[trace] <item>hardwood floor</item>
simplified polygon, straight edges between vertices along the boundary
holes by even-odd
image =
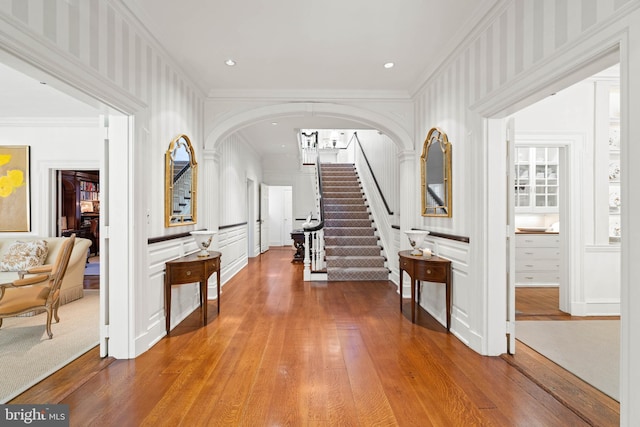
[[[503,359],[514,366],[561,402],[594,426],[607,425],[619,425],[619,403],[592,386],[541,355],[523,343],[518,341],[515,355],[502,355]],[[559,287],[517,287],[516,292],[516,320],[542,320],[549,321],[560,320],[585,321],[603,319],[619,319],[619,316],[596,316],[582,317],[572,316],[559,310]]]
[[[291,263],[292,249],[273,248],[250,263],[223,287],[220,316],[216,315],[215,301],[211,302],[208,324],[202,328],[197,310],[148,351],[134,360],[100,360],[96,349],[18,397],[10,403],[62,403],[70,405],[71,425],[114,426],[196,426],[215,425],[368,426],[374,425],[427,426],[491,425],[500,426],[530,425],[543,426],[618,425],[619,416],[593,418],[592,412],[577,412],[531,379],[544,373],[535,361],[527,363],[533,374],[517,366],[509,357],[483,357],[474,352],[425,312],[419,309],[416,324],[411,324],[409,300],[400,314],[396,286],[389,282],[302,282],[302,265]]]

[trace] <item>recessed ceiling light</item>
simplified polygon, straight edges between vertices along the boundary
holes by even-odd
[[[282,144],[281,146],[282,148],[286,148],[286,145]]]
[[[232,66],[236,65],[236,62],[232,59],[227,59],[225,62],[226,65],[228,66]]]
[[[272,122],[271,124],[274,126],[278,125],[278,122]]]
[[[388,62],[384,64],[384,68],[388,68],[387,69],[394,67],[395,64],[392,62]]]

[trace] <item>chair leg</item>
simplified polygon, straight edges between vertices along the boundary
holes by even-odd
[[[60,304],[58,300],[54,305],[53,309],[54,317],[56,321],[56,323],[59,323],[60,321],[58,314],[58,309]]]
[[[50,340],[51,339],[53,335],[51,329],[51,324],[53,312],[53,310],[54,309],[51,308],[47,309],[47,313],[46,330]]]
[[[0,328],[2,326],[3,318],[0,318]]]

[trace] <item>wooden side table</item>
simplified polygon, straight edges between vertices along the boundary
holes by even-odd
[[[400,309],[402,313],[402,300],[403,270],[411,277],[411,319],[414,324],[415,321],[416,293],[419,301],[419,281],[427,281],[431,282],[444,283],[446,287],[446,324],[447,330],[450,330],[451,314],[452,277],[451,270],[451,261],[437,256],[433,256],[429,258],[411,255],[411,250],[399,251],[400,298]]]
[[[168,336],[170,331],[171,293],[171,286],[199,282],[200,284],[200,300],[203,326],[206,325],[207,317],[207,311],[208,289],[207,282],[212,273],[217,271],[217,310],[219,315],[220,309],[220,289],[221,285],[220,266],[221,252],[211,251],[208,257],[199,257],[196,253],[166,262],[165,279],[165,303],[166,331]]]

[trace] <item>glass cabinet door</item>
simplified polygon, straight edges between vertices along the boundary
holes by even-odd
[[[559,157],[559,149],[555,147],[526,147],[516,147],[515,180],[516,207],[520,211],[541,211],[552,212],[557,210],[559,201],[559,173],[558,169]]]

